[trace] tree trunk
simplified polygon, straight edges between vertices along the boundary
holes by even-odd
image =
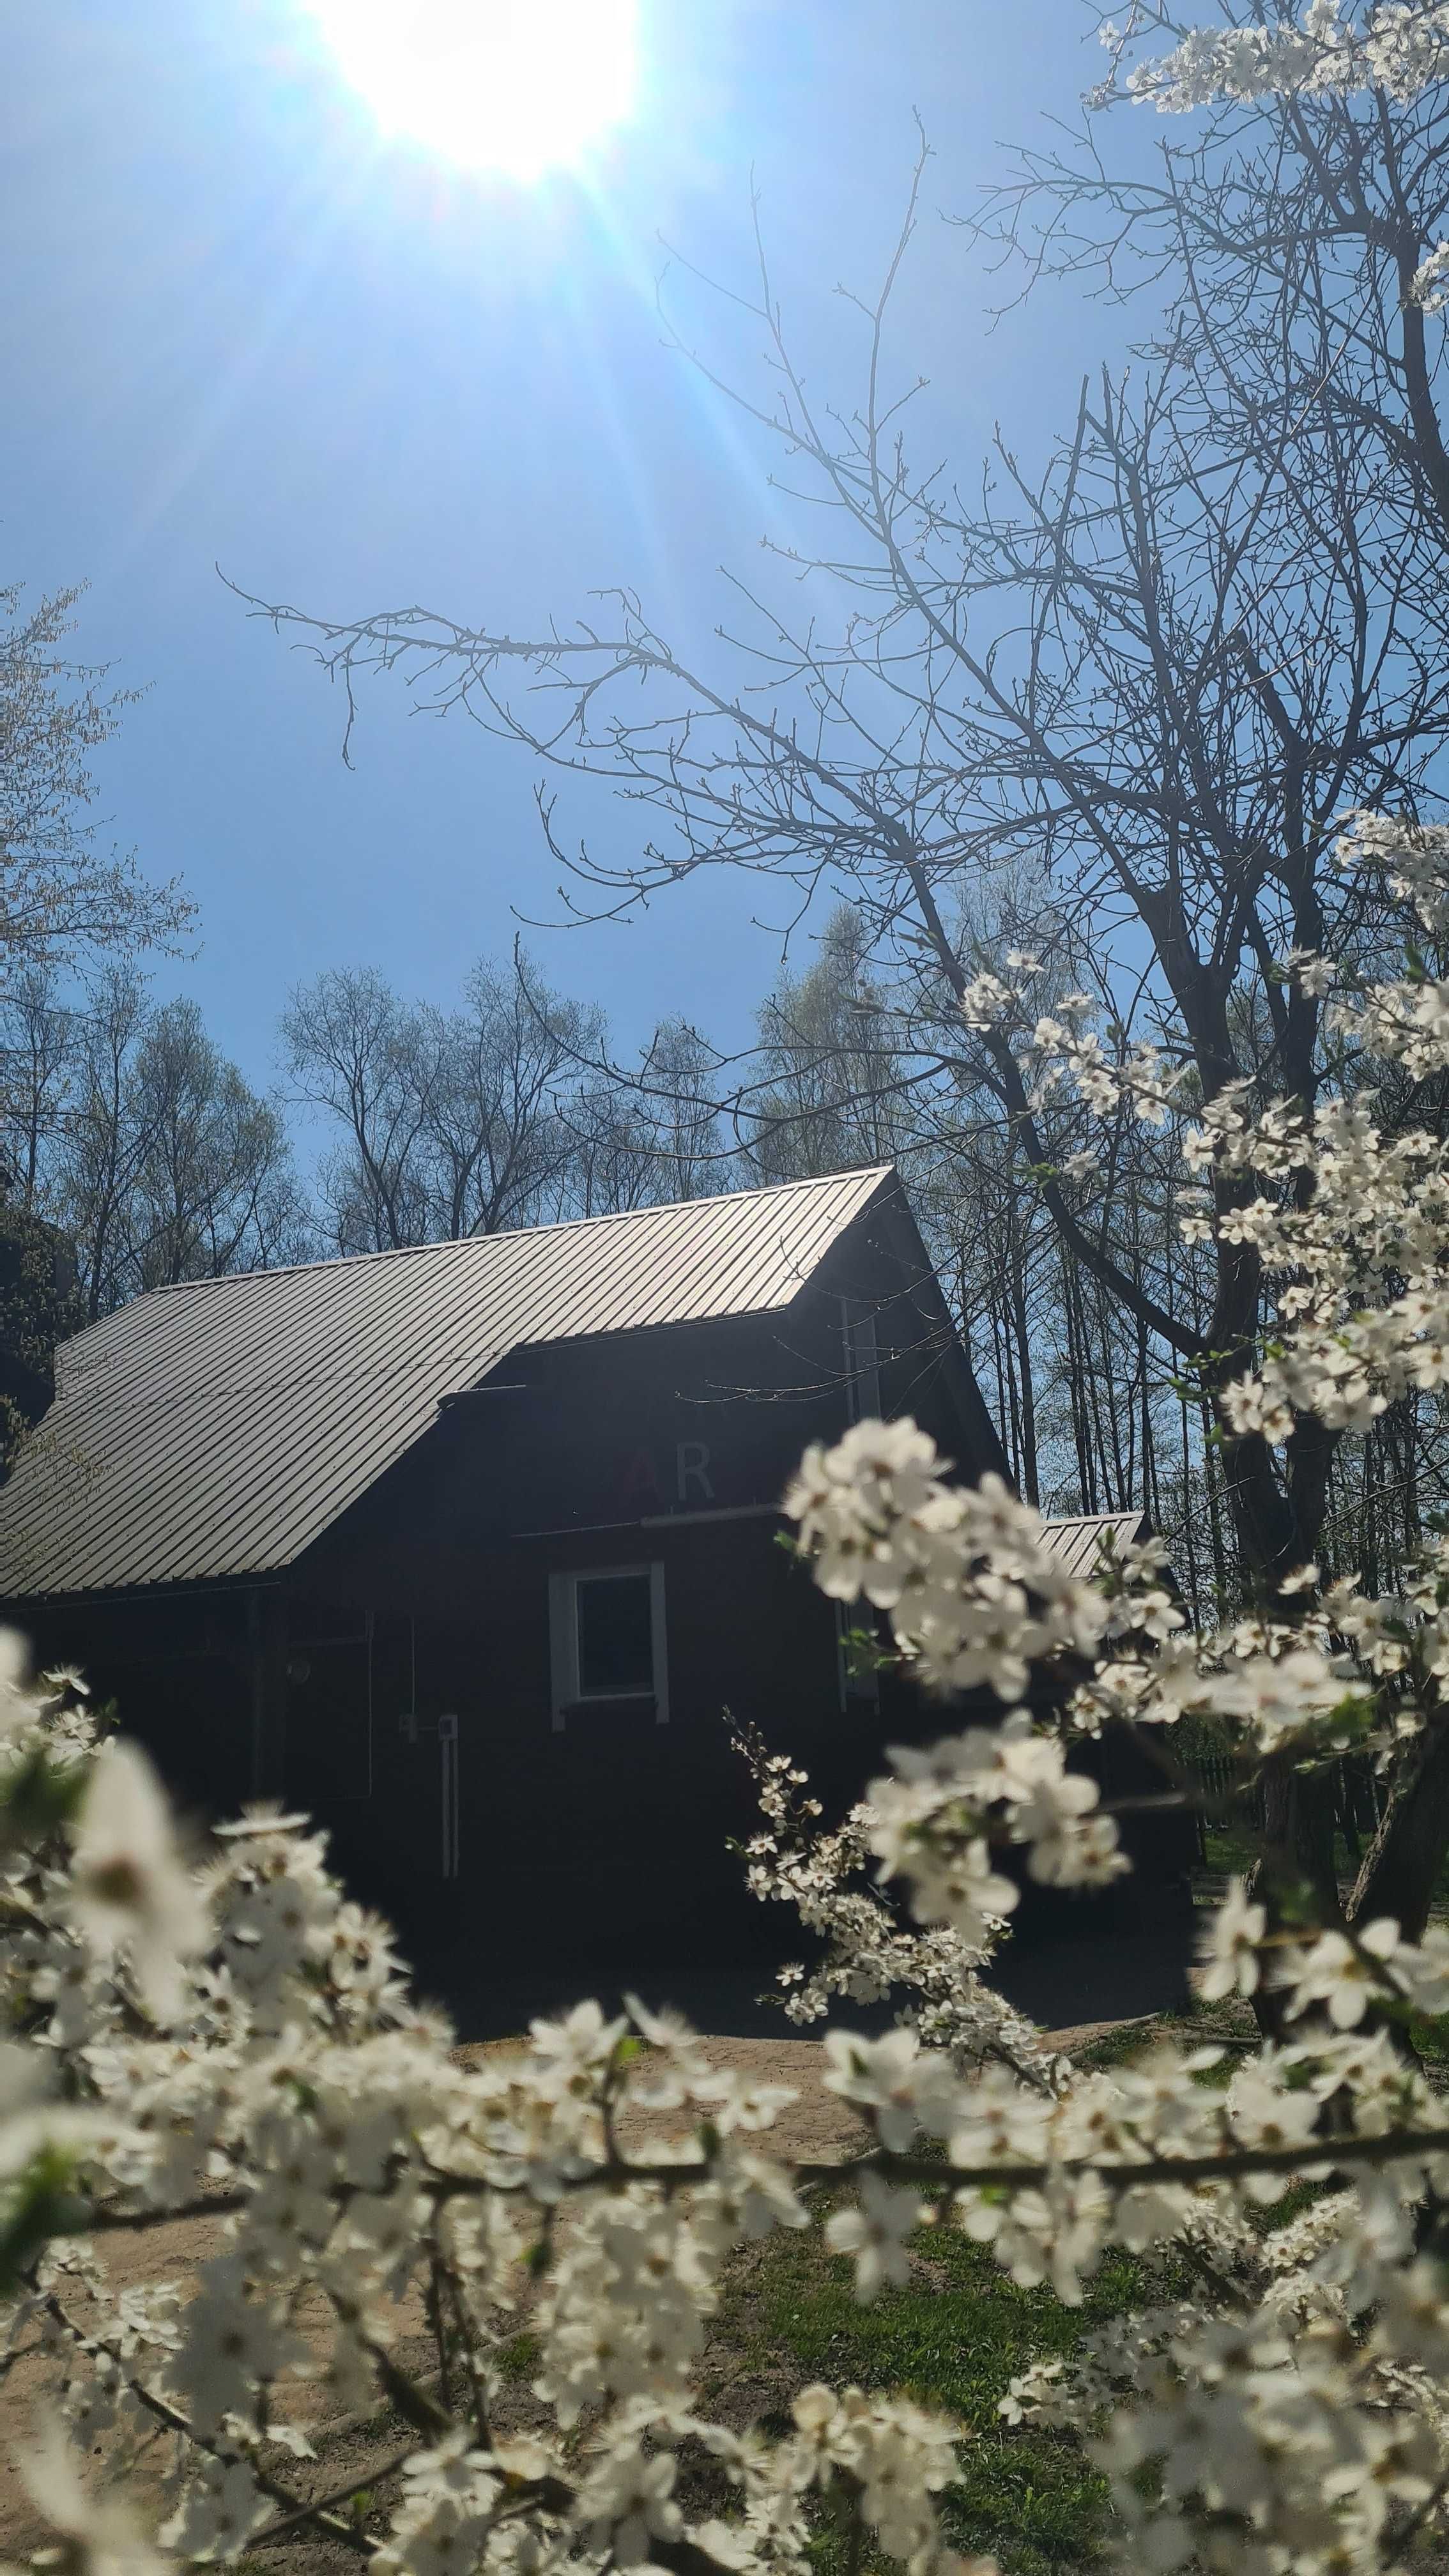
[[[1221,1500],[1215,1460],[1215,1447],[1212,1436],[1214,1426],[1209,1402],[1204,1396],[1200,1408],[1203,1449],[1204,1478],[1207,1502],[1209,1534],[1217,1608],[1225,1616],[1228,1608],[1228,1568],[1221,1509]]]
[[[1026,1298],[1025,1259],[1018,1226],[1013,1222],[1011,1230],[1011,1293],[1013,1330],[1016,1348],[1016,1372],[1019,1380],[1021,1412],[1021,1489],[1028,1504],[1039,1508],[1040,1496],[1038,1472],[1034,1377],[1030,1347],[1030,1330]]]
[[[1388,1805],[1358,1874],[1348,1908],[1349,1921],[1366,1922],[1386,1915],[1398,1921],[1406,1938],[1419,1940],[1427,1923],[1430,1903],[1449,1845],[1449,1725],[1439,1725],[1410,1748],[1390,1794]]]
[[[1266,1907],[1274,1927],[1296,1920],[1306,1904],[1319,1925],[1332,1926],[1343,1919],[1333,1861],[1336,1794],[1332,1771],[1301,1772],[1287,1756],[1274,1756],[1264,1764],[1262,1779],[1264,1807],[1264,1853],[1249,1876],[1249,1892]],[[1255,2016],[1265,2037],[1283,2039],[1292,2028],[1286,2021],[1286,1992],[1262,1987],[1254,1997]]]

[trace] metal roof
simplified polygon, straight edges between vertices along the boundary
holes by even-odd
[[[891,1178],[889,1165],[794,1184],[394,1252],[198,1281],[147,1293],[69,1341],[58,1354],[57,1399],[0,1495],[0,1595],[62,1594],[265,1572],[288,1565],[431,1426],[441,1399],[477,1385],[518,1346],[786,1308],[833,1244]]]
[[[1059,1556],[1070,1574],[1089,1578],[1099,1570],[1104,1546],[1110,1543],[1118,1554],[1147,1532],[1145,1516],[1139,1511],[1047,1519],[1043,1524],[1042,1537],[1051,1552]]]

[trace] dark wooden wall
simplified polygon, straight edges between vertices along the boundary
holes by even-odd
[[[841,1803],[857,1794],[880,1738],[874,1714],[856,1701],[841,1715],[835,1612],[779,1544],[778,1500],[809,1438],[838,1435],[847,1413],[838,1300],[822,1294],[803,1314],[515,1352],[493,1387],[445,1408],[436,1431],[333,1530],[293,1574],[325,1615],[374,1611],[373,1791],[368,1812],[343,1810],[341,1774],[358,1760],[307,1705],[314,1681],[289,1695],[287,1793],[330,1813],[356,1877],[400,1913],[416,1917],[421,1889],[430,1921],[494,1945],[512,1968],[518,1949],[612,1966],[682,1949],[703,1961],[779,1932],[743,1894],[741,1866],[726,1845],[756,1822],[748,1779],[729,1745],[726,1710],[800,1753]],[[601,1707],[552,1728],[548,1589],[551,1572],[654,1562],[663,1564],[668,1638],[669,1723],[640,1708]],[[456,1715],[464,1872],[453,1886],[439,1881],[439,1717]],[[411,1707],[393,1630],[409,1621],[417,1658],[417,1738],[399,1722]],[[961,1428],[937,1393],[942,1434],[955,1447]],[[915,1349],[907,1362],[918,1388],[928,1390]]]

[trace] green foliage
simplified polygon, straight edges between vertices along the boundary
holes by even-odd
[[[74,1816],[84,1791],[86,1774],[82,1764],[58,1760],[43,1746],[28,1755],[0,1782],[0,1853],[48,1844],[54,1834]]]
[[[1260,1856],[1261,1846],[1260,1838],[1247,1828],[1228,1824],[1209,1824],[1204,1835],[1205,1866],[1209,1872],[1225,1875],[1246,1876]]]
[[[500,2345],[493,2356],[495,2366],[503,2379],[512,2382],[526,2382],[532,2379],[540,2367],[542,2348],[538,2334],[526,2329],[519,2332]]]
[[[16,2296],[37,2257],[52,2238],[77,2229],[85,2224],[85,2208],[73,2189],[73,2160],[54,2147],[42,2147],[8,2187],[0,2204],[0,2300]]]

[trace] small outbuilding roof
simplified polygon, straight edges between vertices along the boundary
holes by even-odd
[[[1106,1556],[1115,1552],[1119,1557],[1126,1547],[1148,1534],[1148,1522],[1140,1510],[1119,1513],[1095,1514],[1047,1519],[1041,1533],[1050,1550],[1061,1558],[1069,1574],[1089,1578],[1100,1570]]]
[[[528,1345],[788,1308],[842,1233],[895,1181],[889,1165],[810,1181],[393,1252],[185,1283],[145,1294],[67,1342],[58,1355],[57,1399],[0,1495],[0,1596],[68,1594],[273,1571],[292,1561],[433,1424],[441,1400],[479,1385],[513,1349]]]

